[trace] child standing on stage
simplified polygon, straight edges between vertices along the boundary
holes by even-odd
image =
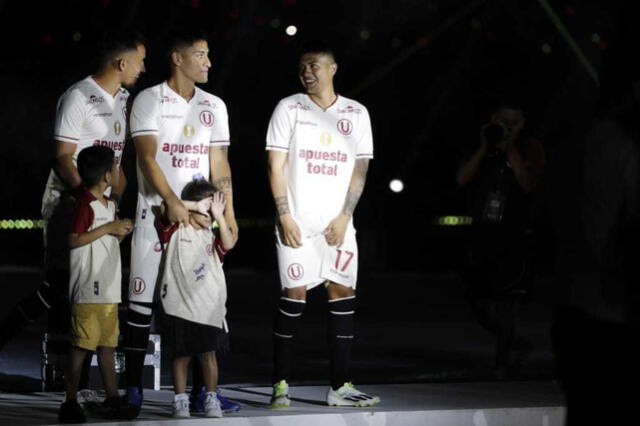
[[[87,421],[85,415],[77,400],[78,385],[83,362],[88,353],[97,350],[100,368],[107,397],[103,403],[104,413],[111,417],[118,417],[122,402],[118,395],[114,361],[114,353],[119,337],[118,305],[121,301],[121,264],[119,243],[134,227],[129,219],[117,220],[115,203],[103,195],[119,174],[113,150],[105,146],[92,146],[82,150],[78,156],[77,167],[85,187],[74,208],[71,233],[69,237],[70,255],[70,271],[69,294],[71,305],[71,325],[72,335],[66,397],[59,411],[59,421],[63,423],[78,423]]]
[[[204,382],[208,392],[205,401],[205,416],[210,417],[222,417],[222,411],[216,393],[218,373],[215,354],[218,337],[223,331],[226,312],[226,283],[222,267],[223,255],[235,245],[233,234],[224,216],[225,206],[224,195],[205,179],[189,182],[182,192],[181,198],[190,215],[190,222],[198,215],[216,221],[218,225],[214,233],[210,227],[202,229],[178,223],[172,224],[162,217],[157,225],[161,243],[165,246],[163,273],[160,294],[163,310],[163,341],[167,342],[173,363],[174,391],[173,415],[178,418],[189,417],[189,399],[186,392],[187,370],[191,357],[197,356],[201,362]]]

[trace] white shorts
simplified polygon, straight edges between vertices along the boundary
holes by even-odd
[[[159,240],[157,230],[153,227],[145,226],[135,227],[132,237],[129,288],[129,300],[133,301],[151,303],[155,300],[154,295],[158,278],[162,254],[162,246]]]
[[[355,229],[350,226],[346,230],[344,242],[340,247],[334,246],[329,246],[322,234],[302,237],[302,247],[294,248],[287,246],[282,243],[278,229],[276,227],[276,243],[280,280],[283,288],[292,288],[305,286],[310,289],[322,283],[328,284],[328,281],[355,289],[357,280],[358,258],[358,252]]]

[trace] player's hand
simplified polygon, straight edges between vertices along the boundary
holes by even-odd
[[[284,214],[279,217],[280,221],[281,228],[282,234],[282,240],[285,245],[295,248],[302,246],[301,236],[301,232],[299,227],[293,218],[290,214]]]
[[[109,233],[114,236],[123,237],[130,233],[133,228],[133,223],[128,219],[124,219],[120,220],[116,220],[110,223]]]
[[[223,218],[226,205],[226,202],[224,196],[221,192],[216,192],[213,196],[210,205],[210,211],[211,215],[215,220],[220,221],[220,218]]]
[[[166,203],[167,209],[166,215],[168,220],[172,223],[176,223],[177,222],[185,224],[189,224],[189,213],[180,200],[177,199]]]
[[[350,220],[351,216],[343,214],[340,214],[330,222],[323,232],[325,239],[330,246],[341,246],[344,241],[345,236],[347,227]]]

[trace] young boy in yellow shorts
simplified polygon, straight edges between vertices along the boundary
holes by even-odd
[[[105,191],[114,184],[118,176],[113,150],[104,146],[92,146],[81,151],[78,156],[77,167],[85,187],[74,208],[69,239],[70,253],[70,273],[69,294],[71,306],[71,345],[67,378],[66,400],[62,403],[59,413],[59,421],[63,423],[75,423],[86,422],[86,416],[77,401],[78,384],[83,362],[89,352],[97,351],[101,373],[107,397],[104,402],[102,413],[108,417],[117,417],[122,404],[118,391],[115,372],[114,355],[119,336],[118,305],[121,301],[121,265],[119,243],[134,227],[129,219],[117,220],[115,203],[105,196]]]

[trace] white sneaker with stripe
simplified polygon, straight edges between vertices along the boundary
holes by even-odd
[[[372,406],[379,403],[381,401],[379,397],[369,395],[356,389],[351,382],[347,382],[341,387],[334,391],[330,386],[327,396],[327,404],[331,406],[341,406],[364,407]]]

